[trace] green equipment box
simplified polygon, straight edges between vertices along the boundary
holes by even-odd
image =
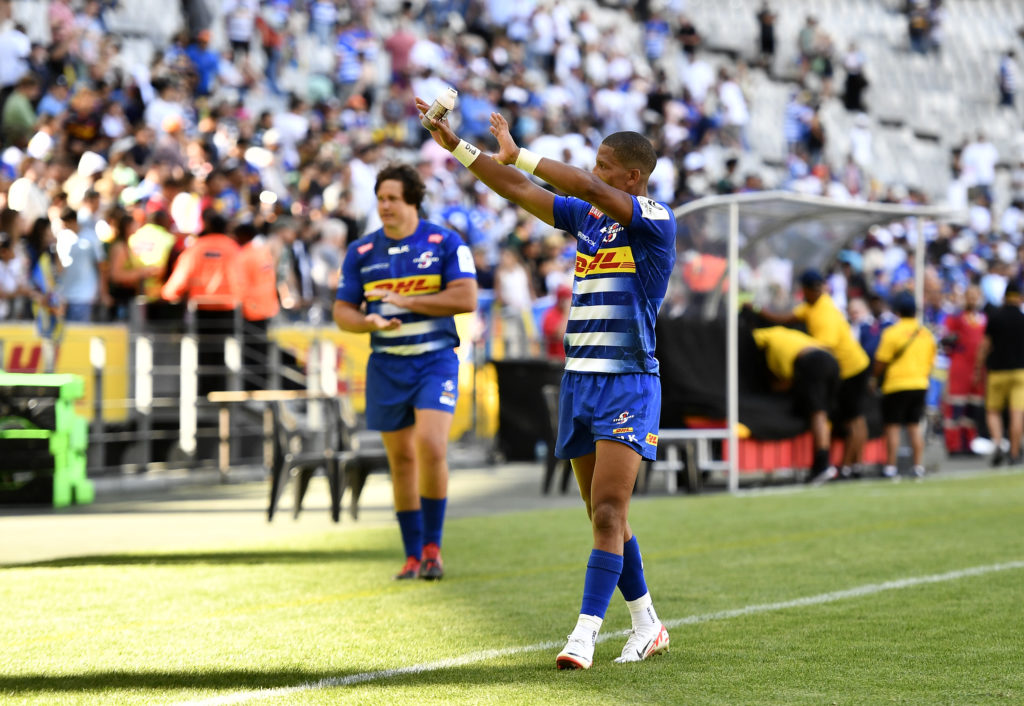
[[[86,476],[88,437],[88,422],[74,412],[74,404],[84,393],[83,379],[79,376],[64,374],[16,374],[0,372],[0,505],[50,504],[56,507],[91,503],[94,498],[94,488]]]

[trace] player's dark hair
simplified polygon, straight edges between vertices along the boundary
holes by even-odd
[[[614,133],[606,137],[602,143],[612,149],[615,158],[625,167],[639,169],[645,177],[652,173],[657,163],[657,155],[650,141],[641,134],[631,131],[624,131]]]
[[[402,185],[403,200],[408,204],[415,206],[418,210],[426,194],[426,187],[419,173],[413,166],[405,164],[392,164],[384,167],[378,174],[375,186],[375,194],[379,191],[382,182],[389,180],[399,181]]]

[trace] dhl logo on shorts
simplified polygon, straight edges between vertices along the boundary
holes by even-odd
[[[575,267],[575,275],[579,278],[584,278],[592,274],[614,272],[636,272],[636,265],[630,247],[626,246],[614,248],[602,249],[593,256],[577,252]]]
[[[382,289],[389,290],[402,295],[411,296],[435,293],[441,290],[441,275],[421,275],[405,277],[384,279],[370,282],[364,284],[364,292],[376,289]],[[371,300],[380,299],[375,297]]]
[[[651,445],[656,447],[658,443],[658,436],[652,433],[648,433],[645,440],[647,444]]]

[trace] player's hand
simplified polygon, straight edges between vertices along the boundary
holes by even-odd
[[[490,132],[496,139],[499,146],[499,151],[492,157],[499,163],[505,165],[514,164],[519,154],[519,149],[511,135],[508,124],[504,117],[498,113],[491,113],[490,122]]]
[[[365,321],[373,327],[372,330],[376,331],[389,330],[394,330],[400,327],[402,322],[396,318],[387,319],[378,314],[372,313],[365,316]]]
[[[407,298],[389,289],[378,289],[376,288],[368,291],[365,295],[367,299],[377,299],[383,303],[387,303],[400,308],[407,308]]]
[[[429,132],[436,142],[448,151],[454,150],[458,145],[460,140],[451,128],[447,118],[440,120],[434,119],[430,122],[437,128]],[[430,108],[430,104],[418,97],[414,101],[422,119]]]

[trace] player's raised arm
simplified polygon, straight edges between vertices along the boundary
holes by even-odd
[[[550,159],[544,158],[516,145],[510,133],[507,122],[503,116],[492,112],[490,132],[496,137],[500,148],[494,159],[500,163],[511,164],[538,177],[563,192],[592,204],[624,226],[632,222],[633,208],[632,195],[646,195],[647,177],[639,168],[628,168],[623,175],[621,168],[615,173],[607,162],[616,158],[610,150],[599,150],[593,173]]]
[[[449,151],[483,183],[500,196],[516,204],[549,225],[554,225],[554,195],[530,181],[520,170],[507,166],[482,152],[474,146],[461,140],[454,132],[446,119],[431,121],[435,127],[430,133],[437,143]],[[431,106],[420,98],[416,98],[416,107],[423,116]],[[498,157],[504,156],[500,152]]]

